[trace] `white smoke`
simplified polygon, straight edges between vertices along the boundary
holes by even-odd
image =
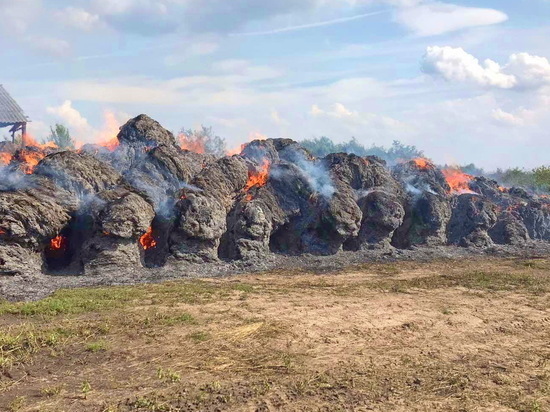
[[[330,199],[336,191],[333,184],[330,174],[326,167],[320,162],[307,159],[303,153],[299,151],[293,150],[289,154],[290,160],[299,168],[302,173],[302,175],[308,183],[311,189],[325,198]]]

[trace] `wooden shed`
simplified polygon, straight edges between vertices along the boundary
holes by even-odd
[[[0,128],[4,128],[9,127],[13,142],[17,132],[21,131],[22,137],[22,145],[25,142],[27,133],[27,123],[30,121],[22,109],[14,99],[10,95],[0,83]]]

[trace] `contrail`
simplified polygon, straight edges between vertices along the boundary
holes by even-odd
[[[281,28],[274,29],[266,31],[247,32],[239,33],[233,33],[229,36],[256,36],[276,34],[309,29],[340,24],[352,21],[361,19],[372,16],[379,15],[387,12],[390,10],[383,10],[379,11],[366,13],[348,17],[341,18],[309,24],[299,25]]]

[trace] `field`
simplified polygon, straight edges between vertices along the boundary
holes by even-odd
[[[48,299],[29,303],[0,303],[0,409],[10,411],[278,411],[520,411],[537,412],[550,411],[550,259],[484,258],[478,257],[469,259],[358,265],[329,273],[285,270],[215,279],[173,281],[160,284],[58,291]]]

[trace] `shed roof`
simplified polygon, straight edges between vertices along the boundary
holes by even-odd
[[[22,109],[17,103],[9,94],[1,84],[0,87],[0,123],[7,124],[20,123],[29,122],[29,120],[25,114]]]

